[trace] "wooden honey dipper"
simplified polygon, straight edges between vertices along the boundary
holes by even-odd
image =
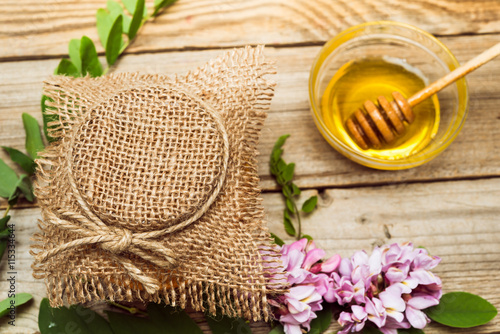
[[[366,150],[372,147],[375,149],[380,149],[384,143],[389,144],[406,131],[405,122],[409,125],[414,121],[415,117],[412,108],[462,77],[488,62],[500,54],[500,42],[461,66],[416,93],[407,100],[398,92],[391,93],[395,101],[390,102],[383,96],[378,96],[378,106],[368,99],[363,105],[366,113],[359,109],[352,114],[346,121],[346,126],[352,137],[362,150]]]

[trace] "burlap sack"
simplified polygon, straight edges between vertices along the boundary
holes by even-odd
[[[137,300],[158,302],[162,299],[170,304],[215,312],[217,306],[227,315],[257,320],[270,318],[266,295],[283,292],[284,275],[269,275],[279,264],[279,253],[272,247],[263,216],[256,166],[256,145],[273,93],[273,84],[264,77],[274,72],[273,66],[262,57],[262,47],[233,50],[181,78],[155,75],[119,74],[96,78],[53,77],[45,82],[44,94],[51,99],[46,103],[56,117],[49,135],[60,139],[49,146],[38,162],[38,175],[35,189],[42,211],[41,232],[35,235],[33,276],[45,279],[48,295],[52,306],[102,300],[129,301]]]

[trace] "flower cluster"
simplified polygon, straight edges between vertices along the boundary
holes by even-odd
[[[337,303],[347,309],[340,314],[338,321],[343,328],[339,333],[360,332],[367,322],[371,322],[385,334],[396,334],[398,329],[408,328],[412,327],[421,329],[425,327],[429,320],[421,310],[438,304],[442,293],[441,280],[430,271],[441,261],[439,257],[430,256],[426,250],[421,248],[414,248],[411,243],[404,243],[376,248],[370,256],[364,251],[356,252],[350,259],[346,258],[342,260],[337,272],[332,273],[328,292],[324,295],[325,301]]]
[[[335,255],[323,262],[319,262],[325,255],[325,251],[315,247],[314,242],[310,242],[306,239],[302,239],[289,245],[284,245],[281,250],[281,258],[284,268],[287,273],[287,280],[290,285],[289,292],[282,296],[270,301],[270,304],[276,307],[276,315],[278,319],[283,325],[286,334],[301,334],[303,328],[309,331],[311,319],[317,318],[315,312],[322,309],[323,296],[328,292],[331,273],[339,266],[341,259],[340,255]]]
[[[315,247],[314,243],[303,239],[288,245],[284,245],[281,250],[283,264],[290,287],[289,292],[269,302],[276,307],[277,318],[283,325],[286,334],[301,334],[303,329],[310,331],[310,321],[316,317],[315,312],[321,310],[323,301],[337,304],[342,310],[337,321],[342,327],[340,334],[361,332],[366,325],[376,326],[385,334],[397,334],[397,329],[417,328],[422,329],[430,321],[422,310],[438,304],[442,294],[441,280],[430,271],[438,265],[441,258],[429,255],[425,249],[413,247],[412,243],[394,244],[375,248],[370,256],[364,251],[357,252],[350,258],[341,259],[338,254],[321,263],[321,260],[325,255],[324,251]]]

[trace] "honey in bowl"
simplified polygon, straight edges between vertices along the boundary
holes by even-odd
[[[390,101],[392,92],[400,92],[406,99],[428,85],[428,81],[420,70],[411,66],[401,58],[387,57],[366,58],[346,63],[334,75],[324,91],[321,101],[321,110],[324,123],[334,136],[352,149],[374,158],[389,160],[396,160],[408,157],[419,152],[435,137],[439,126],[440,114],[439,102],[436,94],[413,108],[415,120],[405,133],[389,144],[384,144],[381,148],[364,150],[359,147],[346,128],[346,122],[365,101],[376,101],[379,96],[384,96]]]

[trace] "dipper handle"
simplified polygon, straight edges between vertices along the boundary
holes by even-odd
[[[413,107],[459,79],[500,55],[500,43],[498,43],[456,69],[421,90],[408,99],[408,103]]]

